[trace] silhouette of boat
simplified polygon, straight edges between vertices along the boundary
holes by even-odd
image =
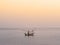
[[[26,37],[27,36],[34,36],[33,29],[31,33],[28,29],[27,33],[24,33]]]

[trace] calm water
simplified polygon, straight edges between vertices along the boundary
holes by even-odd
[[[36,36],[30,37],[25,37],[24,34],[25,31],[17,30],[0,30],[0,45],[60,45],[60,29],[47,29],[45,30],[39,30],[41,31],[37,30],[39,31],[34,31],[35,35]]]

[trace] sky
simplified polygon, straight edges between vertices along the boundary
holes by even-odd
[[[60,27],[60,0],[0,0],[0,27]]]

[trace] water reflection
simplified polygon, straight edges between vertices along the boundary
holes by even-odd
[[[60,45],[60,31],[54,30],[46,30],[48,31],[45,30],[35,31],[35,33],[33,37],[32,36],[28,37],[25,37],[24,32],[25,31],[15,30],[0,30],[0,45]]]

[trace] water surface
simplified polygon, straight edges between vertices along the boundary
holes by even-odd
[[[24,34],[25,31],[19,30],[0,30],[0,45],[60,45],[60,29],[50,29],[42,30],[43,29],[35,31],[34,30],[35,35],[32,37],[25,37]]]

